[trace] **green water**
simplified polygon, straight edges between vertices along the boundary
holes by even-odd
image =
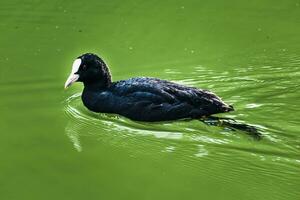
[[[124,1],[116,0],[108,1],[34,0],[30,1],[2,0],[0,4],[0,149],[0,200],[71,199],[114,199],[146,200],[163,199],[262,200],[300,200],[300,100],[300,0],[277,1],[265,0],[241,1],[223,1],[219,0],[203,1],[190,0],[178,1]],[[201,88],[210,89],[236,108],[235,112],[221,115],[254,125],[262,130],[263,138],[258,141],[239,131],[234,132],[223,128],[208,126],[198,121],[186,121],[155,123],[134,122],[120,116],[90,113],[81,103],[80,96],[82,85],[76,84],[65,92],[63,86],[75,58],[86,51],[100,54],[110,66],[114,81],[137,76],[158,77]]]

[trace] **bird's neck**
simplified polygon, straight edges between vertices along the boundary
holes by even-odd
[[[110,82],[104,81],[95,81],[97,82],[88,83],[84,83],[84,89],[88,91],[97,91],[104,90],[110,87],[111,83],[111,80]]]

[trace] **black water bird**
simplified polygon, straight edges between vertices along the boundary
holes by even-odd
[[[212,115],[212,114],[228,112],[233,110],[233,107],[225,103],[217,96],[210,91],[182,85],[168,81],[155,78],[141,77],[112,82],[111,74],[108,67],[102,59],[94,54],[88,53],[80,56],[74,61],[71,74],[66,82],[65,87],[70,86],[74,81],[83,82],[84,88],[82,96],[82,100],[85,106],[90,110],[95,112],[112,113],[120,114],[133,120],[142,121],[158,121],[173,120],[185,118],[199,118]]]
[[[111,74],[108,67],[102,59],[96,55],[91,53],[87,53],[78,57],[73,64],[71,73],[65,84],[65,89],[75,82],[83,82],[84,86],[82,97],[83,104],[91,111],[105,113],[115,113],[137,121],[146,121],[150,122],[182,119],[186,118],[195,119],[202,119],[214,114],[229,112],[234,110],[232,106],[225,103],[220,98],[210,91],[182,85],[172,82],[155,78],[144,77],[132,78],[115,82],[112,82]],[[214,116],[213,120],[217,119]]]

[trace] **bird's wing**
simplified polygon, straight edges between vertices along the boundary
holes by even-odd
[[[110,99],[106,101],[107,103],[106,108],[109,108],[110,112],[117,113],[128,117],[132,119],[138,120],[151,121],[170,120],[182,118],[194,118],[206,115],[209,115],[222,112],[227,112],[230,107],[223,102],[219,97],[208,91],[181,85],[171,82],[154,78],[133,78],[127,80],[116,82],[110,87]]]
[[[152,78],[134,78],[126,80],[117,82],[113,88],[113,92],[118,95],[121,96],[132,97],[132,98],[137,100],[138,101],[150,101],[154,103],[173,103],[176,101],[176,97],[165,90],[161,80]]]
[[[160,103],[168,103],[172,104],[180,102],[189,104],[195,108],[199,107],[203,108],[207,107],[213,112],[224,112],[228,111],[232,108],[226,104],[217,96],[213,93],[209,91],[177,84],[177,83],[172,82],[155,78],[133,78],[125,81],[118,82],[118,88],[122,88],[122,90],[119,90],[121,96],[122,95],[131,96],[137,99],[142,98],[144,98],[140,100],[155,102]]]

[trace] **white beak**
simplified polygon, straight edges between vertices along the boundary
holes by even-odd
[[[71,73],[68,78],[66,82],[65,83],[65,89],[72,85],[75,82],[79,79],[79,75],[77,74],[75,74],[78,70],[81,64],[82,60],[80,59],[76,59],[73,64]]]
[[[79,75],[77,74],[70,74],[70,75],[65,83],[65,89],[69,87],[70,86],[79,79]]]

